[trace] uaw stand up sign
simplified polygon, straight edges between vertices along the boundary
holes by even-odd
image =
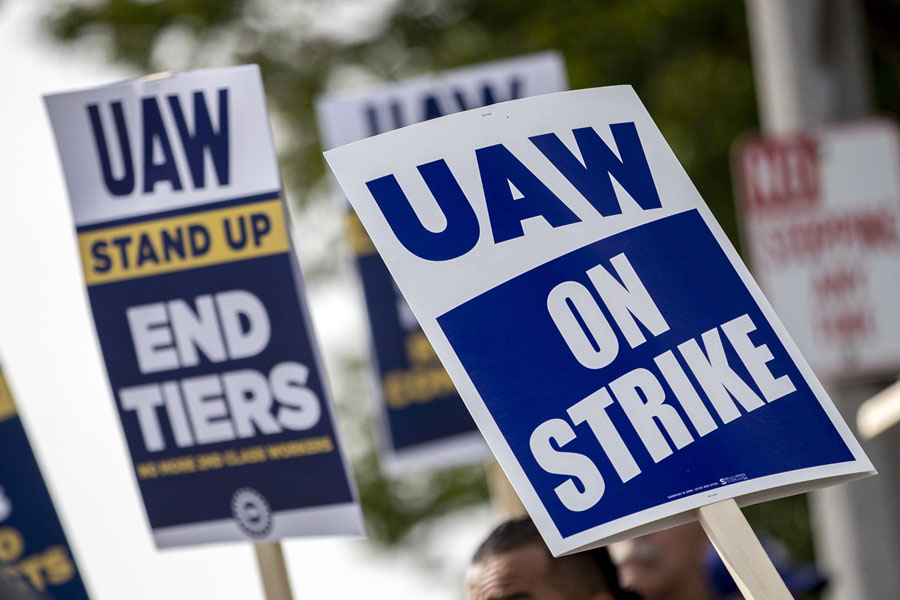
[[[382,462],[387,472],[394,475],[462,464],[486,458],[489,454],[482,438],[446,372],[394,283],[385,265],[349,204],[338,191],[346,215],[347,235],[365,300],[371,337],[377,409],[382,431]],[[552,51],[443,72],[430,76],[401,81],[362,91],[324,95],[317,103],[317,112],[324,148],[329,149],[410,124],[501,101],[563,90],[567,87],[564,63],[561,56]]]
[[[271,540],[293,535],[362,534],[361,516],[339,437],[304,298],[302,278],[292,248],[258,69],[249,66],[195,72],[157,80],[139,80],[46,98],[66,178],[91,307],[110,382],[155,541],[159,547],[239,539]]]
[[[374,137],[325,153],[330,165],[492,449],[554,554],[567,553],[687,521],[695,508],[732,497],[744,505],[872,473],[871,466],[632,89],[624,86],[546,95],[470,110]]]

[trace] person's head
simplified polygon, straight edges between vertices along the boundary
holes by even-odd
[[[505,522],[496,528],[484,541],[474,555],[466,579],[469,600],[627,600],[636,597],[621,590],[615,568],[605,548],[557,558],[553,558],[531,520],[526,517]]]
[[[710,592],[704,565],[707,539],[699,523],[691,523],[629,540],[612,544],[610,550],[617,565],[623,586],[638,592],[648,600],[671,598],[703,598]]]

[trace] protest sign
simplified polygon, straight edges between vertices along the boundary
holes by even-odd
[[[346,233],[365,300],[371,341],[376,401],[382,434],[382,463],[390,474],[450,466],[483,459],[489,454],[482,438],[452,383],[352,209],[338,189],[338,194],[346,211]],[[560,55],[549,52],[443,72],[435,75],[397,82],[362,91],[324,95],[316,105],[324,148],[329,149],[410,124],[469,109],[517,98],[565,90],[567,86],[564,64]]]
[[[88,596],[52,501],[2,372],[0,372],[0,571],[11,576],[11,585],[19,584],[41,594],[48,593],[58,600],[86,600]]]
[[[292,247],[258,68],[248,66],[195,72],[159,79],[138,80],[46,97],[70,197],[89,300],[107,372],[154,538],[159,547],[232,540],[275,540],[292,535],[363,534],[362,522],[305,302],[302,277]]]
[[[734,156],[744,237],[754,274],[811,366],[822,379],[838,381],[900,372],[900,319],[896,318],[900,299],[900,136],[893,120],[873,119],[788,134],[746,138],[737,145]]]
[[[872,473],[872,467],[632,89],[620,86],[539,96],[460,113],[373,137],[325,153],[327,160],[505,472],[555,556],[689,521],[695,508],[733,498],[745,505]]]

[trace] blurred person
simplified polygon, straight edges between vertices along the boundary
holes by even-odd
[[[465,580],[469,600],[640,600],[639,596],[620,587],[617,572],[606,549],[600,548],[557,558],[552,557],[531,519],[527,517],[501,523],[482,543],[473,557]]]
[[[699,523],[695,522],[610,545],[611,553],[618,567],[622,586],[637,591],[647,600],[739,600],[743,597],[723,562],[709,542]],[[760,535],[761,543],[792,595],[797,598],[823,589],[828,581],[811,565],[797,565],[791,559],[788,551],[780,542],[768,536]]]
[[[612,544],[610,550],[619,570],[622,586],[639,592],[647,600],[715,600],[716,596],[705,563],[708,540],[700,525],[695,522]]]

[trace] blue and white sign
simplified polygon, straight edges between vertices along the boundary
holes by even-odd
[[[540,96],[461,113],[364,140],[326,153],[329,163],[499,461],[555,556],[689,521],[696,507],[732,497],[745,505],[872,473],[871,465],[632,89],[622,86]]]
[[[161,547],[231,540],[273,540],[296,535],[363,534],[362,519],[305,303],[302,278],[292,247],[258,68],[251,66],[193,72],[161,79],[137,80],[89,90],[49,96],[46,100],[68,186],[90,303],[112,390],[156,544]]]
[[[53,503],[2,372],[0,372],[0,571],[11,576],[12,585],[20,585],[24,590],[38,593],[42,599],[47,595],[57,600],[87,600],[88,595]]]
[[[338,190],[346,211],[346,231],[367,308],[378,415],[382,433],[382,464],[387,472],[393,475],[457,465],[488,458],[489,451],[451,381],[354,212]],[[316,105],[324,148],[329,149],[414,123],[469,109],[528,96],[563,91],[567,87],[564,63],[559,53],[547,52],[444,72],[431,76],[407,80],[361,91],[330,94],[322,97]]]

